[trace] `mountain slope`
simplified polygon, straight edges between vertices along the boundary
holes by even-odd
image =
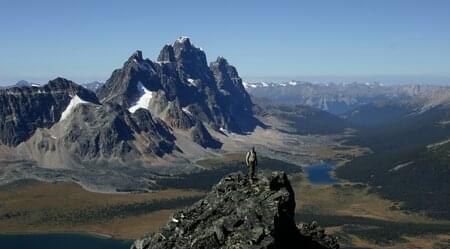
[[[365,104],[355,108],[341,115],[341,117],[350,122],[356,125],[364,127],[371,127],[389,125],[396,122],[400,121],[404,118],[411,114],[412,115],[417,112],[418,109],[420,109],[420,104],[414,103],[411,101],[399,101],[390,100],[386,101],[378,101],[371,103]]]
[[[447,142],[450,137],[450,128],[449,124],[450,116],[450,105],[443,104],[419,113],[409,115],[386,126],[372,128],[360,131],[360,135],[348,142],[372,148],[373,153],[362,157],[356,158],[346,165],[337,169],[337,176],[354,181],[370,183],[374,190],[389,198],[402,202],[402,207],[410,210],[427,212],[431,216],[450,219],[450,199],[445,197],[450,195],[450,183],[447,178],[450,172],[449,159],[450,148]]]
[[[353,128],[353,125],[347,121],[337,116],[313,107],[305,105],[292,105],[271,103],[271,101],[263,98],[253,98],[256,105],[255,109],[256,109],[255,113],[261,117],[261,120],[265,120],[265,117],[271,118],[275,118],[283,124],[284,128],[278,128],[281,132],[300,134],[304,135],[307,134],[331,134],[342,133],[348,128]]]
[[[20,143],[27,140],[34,132],[37,128],[42,127],[48,128],[60,120],[62,114],[73,98],[77,96],[85,101],[93,103],[100,103],[94,93],[72,82],[62,78],[58,78],[41,87],[29,87],[31,86],[16,87],[0,90],[0,143],[12,146],[16,146]]]
[[[31,159],[46,167],[69,168],[79,165],[100,164],[104,161],[110,163],[115,161],[119,164],[134,163],[150,163],[156,159],[170,153],[177,149],[175,145],[175,138],[165,123],[158,119],[153,119],[151,115],[147,110],[141,109],[132,114],[118,104],[104,104],[100,106],[93,104],[84,104],[75,107],[67,118],[48,129],[40,129],[27,141],[19,145],[18,150],[24,154],[29,155]]]

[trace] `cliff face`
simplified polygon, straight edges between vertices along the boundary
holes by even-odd
[[[75,96],[84,101],[95,103],[99,103],[96,95],[92,92],[72,82],[62,78],[56,78],[56,79],[41,87],[30,86],[14,87],[7,89],[0,90],[0,143],[11,146],[15,146],[31,137],[37,128],[43,127],[48,128],[60,120],[64,111]]]
[[[300,248],[340,248],[335,239],[322,233],[311,233],[297,227],[294,220],[295,210],[295,199],[293,190],[285,173],[281,172],[263,173],[258,175],[258,181],[251,185],[243,174],[238,173],[227,176],[220,181],[205,198],[199,201],[190,207],[174,214],[165,227],[159,232],[138,240],[133,244],[132,249],[207,248],[277,248],[281,249]]]

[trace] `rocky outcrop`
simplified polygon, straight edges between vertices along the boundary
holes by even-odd
[[[73,98],[77,96],[84,101],[94,103],[100,103],[94,93],[68,80],[60,78],[51,81],[47,84],[41,87],[28,86],[16,87],[0,90],[0,143],[11,146],[15,146],[31,137],[37,128],[48,128],[60,120],[62,114]]]
[[[277,248],[281,249],[300,248],[340,248],[335,239],[323,233],[317,233],[305,227],[298,228],[294,220],[295,202],[294,193],[286,174],[279,172],[268,172],[258,175],[258,181],[251,185],[245,176],[240,173],[229,175],[221,180],[207,196],[190,207],[174,214],[165,227],[157,233],[145,237],[134,242],[132,249],[150,249],[189,248],[200,249],[207,248],[211,249],[216,248]]]

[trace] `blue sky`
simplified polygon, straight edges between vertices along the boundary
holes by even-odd
[[[221,55],[235,65],[244,79],[292,79],[318,81],[381,81],[388,83],[426,82],[431,83],[450,83],[450,0],[444,1],[436,0],[430,1],[360,0],[300,1],[228,0],[188,1],[184,0],[160,1],[117,1],[113,0],[105,1],[86,0],[72,1],[60,0],[20,1],[0,1],[0,82],[4,84],[23,79],[39,82],[45,82],[60,75],[80,83],[96,80],[105,81],[114,69],[120,67],[133,51],[140,49],[146,58],[155,59],[164,43],[172,43],[179,35],[188,35],[197,46],[203,47],[210,61]]]

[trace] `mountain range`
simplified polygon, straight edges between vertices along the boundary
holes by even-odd
[[[351,112],[368,105],[379,105],[384,103],[393,102],[398,103],[411,110],[422,111],[450,100],[450,87],[446,86],[428,85],[385,85],[381,83],[360,83],[340,84],[336,83],[316,84],[298,81],[290,81],[285,83],[268,83],[264,82],[244,83],[247,90],[252,96],[266,98],[278,103],[288,104],[307,105],[338,115],[351,116]]]
[[[204,51],[192,44],[188,37],[180,37],[173,44],[164,46],[155,62],[144,58],[141,51],[136,51],[125,62],[121,68],[114,70],[110,78],[103,84],[97,82],[82,86],[64,78],[57,78],[44,85],[20,84],[0,90],[0,150],[16,159],[32,161],[45,168],[75,168],[79,166],[120,165],[138,164],[143,165],[159,165],[182,160],[193,151],[221,149],[222,144],[213,134],[224,135],[228,133],[244,134],[253,130],[261,123],[254,117],[252,100],[244,87],[237,71],[225,58],[221,57],[208,65]]]

